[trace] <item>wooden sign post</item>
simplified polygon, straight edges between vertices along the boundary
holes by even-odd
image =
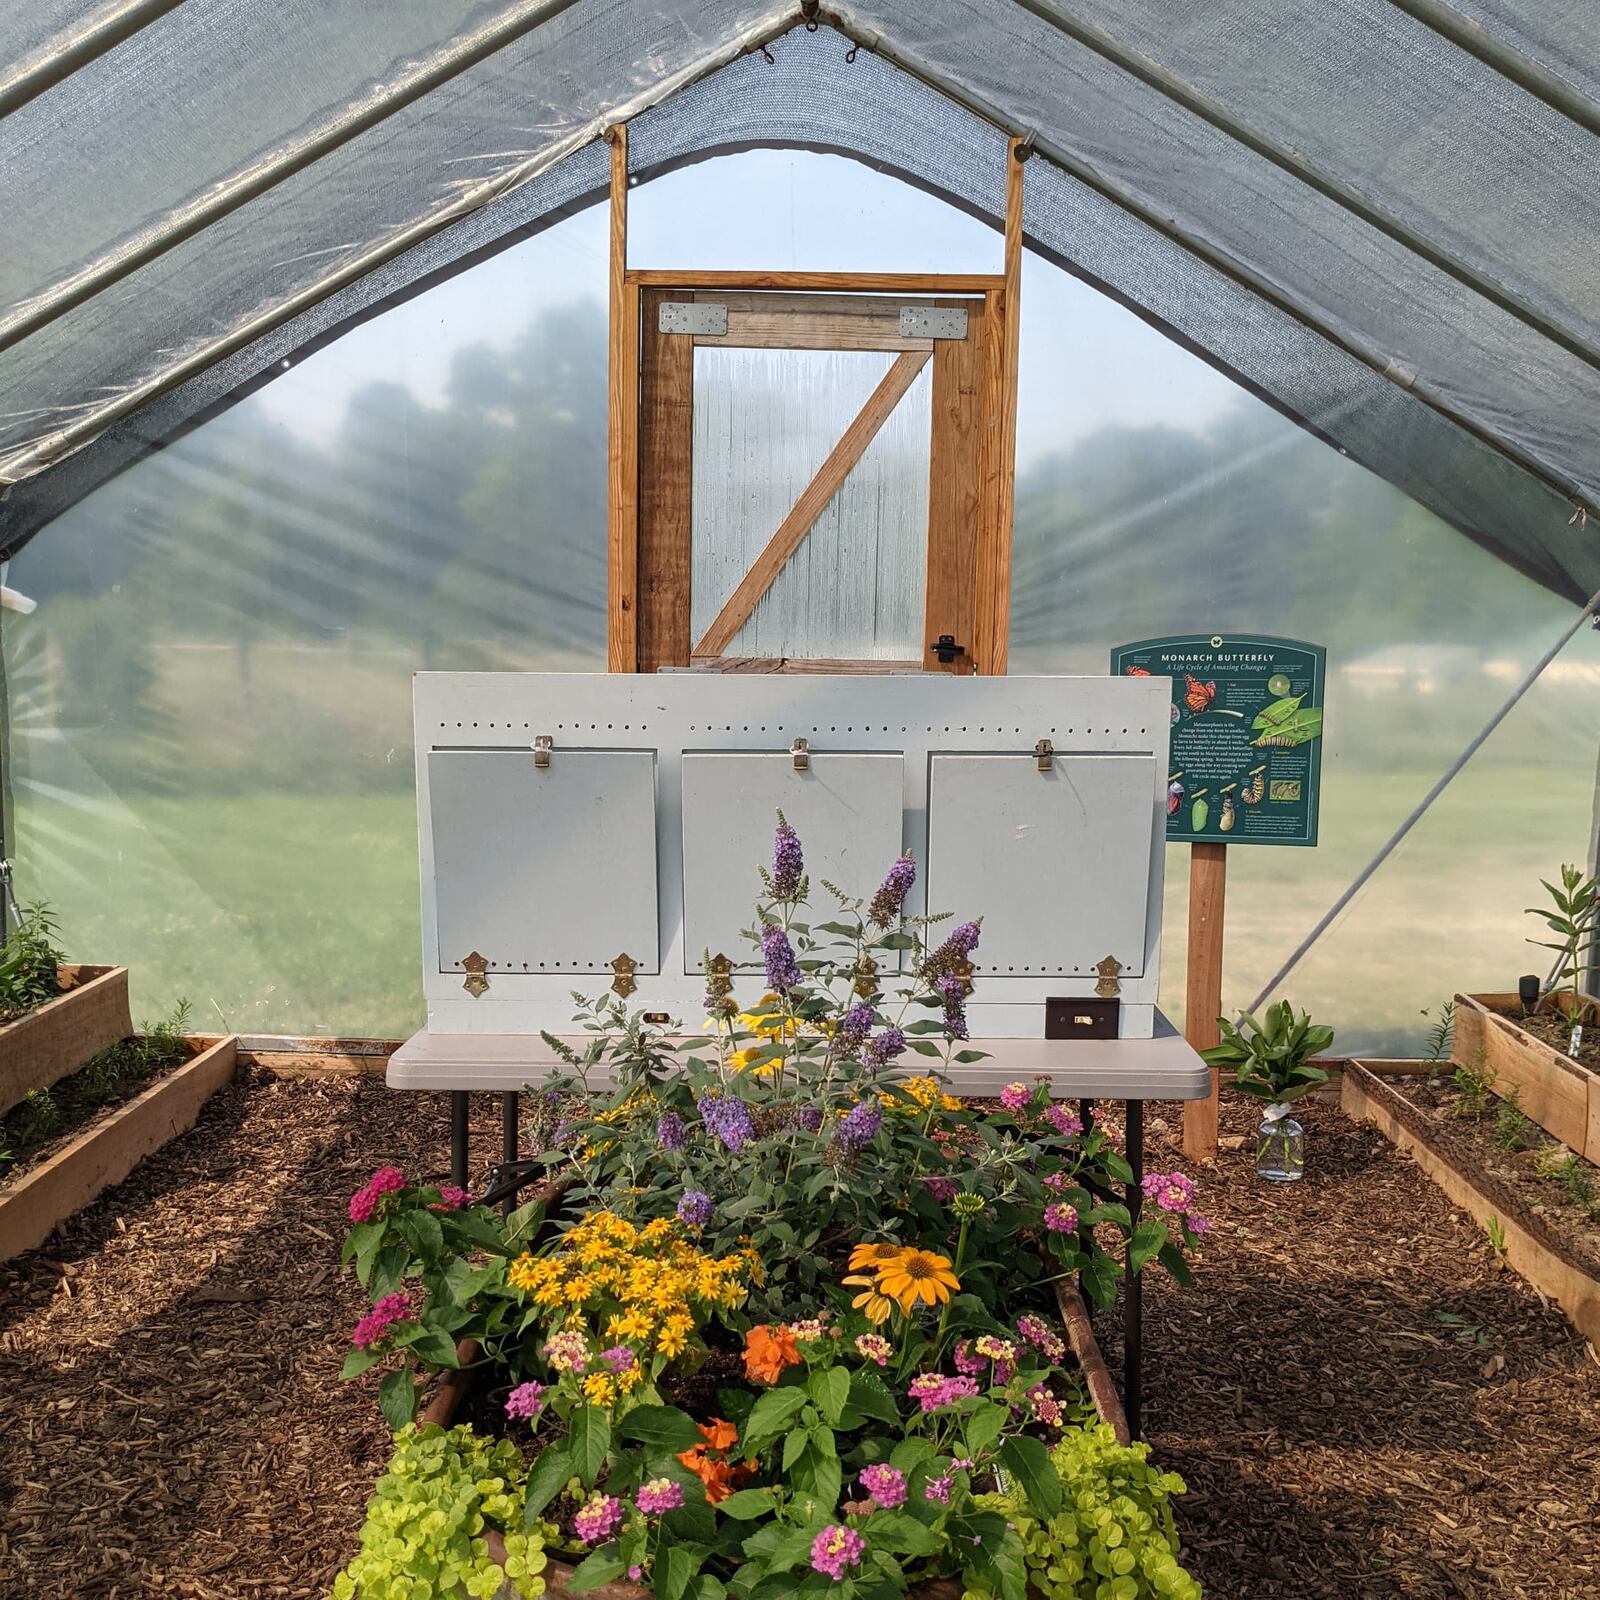
[[[1197,1052],[1212,1048],[1221,1041],[1217,1020],[1220,1014],[1224,937],[1227,846],[1222,842],[1198,841],[1191,843],[1185,1019],[1185,1037]],[[1183,1114],[1183,1152],[1190,1161],[1214,1160],[1218,1147],[1219,1073],[1213,1069],[1210,1099],[1185,1102]]]

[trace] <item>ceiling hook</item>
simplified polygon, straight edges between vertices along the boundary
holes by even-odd
[[[801,0],[801,15],[804,20],[806,31],[813,33],[817,32],[819,28],[818,14],[820,9],[820,0]]]

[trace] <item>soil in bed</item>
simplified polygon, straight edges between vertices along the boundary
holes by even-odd
[[[1212,1600],[1353,1600],[1380,1597],[1593,1600],[1600,1563],[1600,1367],[1561,1316],[1498,1264],[1479,1230],[1376,1133],[1317,1103],[1305,1110],[1310,1177],[1286,1189],[1256,1182],[1248,1145],[1198,1175],[1213,1223],[1188,1293],[1152,1277],[1146,1297],[1146,1428],[1158,1458],[1189,1482],[1178,1512],[1188,1561]],[[282,1083],[249,1071],[207,1103],[197,1127],[156,1154],[43,1248],[0,1268],[0,1600],[321,1597],[351,1553],[387,1444],[371,1381],[337,1382],[360,1296],[336,1263],[348,1196],[382,1163],[434,1178],[447,1174],[448,1108],[444,1097],[388,1092],[380,1080]],[[1177,1165],[1178,1107],[1150,1108],[1150,1169]],[[499,1153],[494,1097],[473,1097],[475,1180]],[[1244,1143],[1259,1108],[1226,1101],[1223,1130]],[[1116,1316],[1097,1319],[1114,1371],[1120,1359]]]
[[[1532,1035],[1562,1054],[1571,1057],[1569,1049],[1571,1024],[1566,1015],[1547,1008],[1527,1015],[1517,1010],[1500,1008],[1495,1013],[1507,1018]],[[1591,1070],[1600,1071],[1600,1016],[1586,1022],[1583,1041],[1574,1059]]]
[[[124,1040],[98,1053],[85,1066],[48,1087],[34,1090],[0,1119],[0,1193],[156,1081],[193,1059],[203,1048],[166,1030]]]
[[[1445,1142],[1464,1150],[1479,1167],[1523,1203],[1594,1272],[1600,1276],[1600,1169],[1560,1144],[1521,1112],[1517,1105],[1490,1092],[1480,1096],[1463,1091],[1455,1075],[1439,1078],[1409,1076],[1391,1081],[1391,1086],[1426,1114]]]

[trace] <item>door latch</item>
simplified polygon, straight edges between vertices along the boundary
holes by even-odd
[[[928,645],[942,665],[948,665],[953,663],[960,657],[966,654],[965,648],[957,642],[952,634],[944,633]]]

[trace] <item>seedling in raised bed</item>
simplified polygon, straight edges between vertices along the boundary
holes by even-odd
[[[62,953],[55,945],[56,923],[47,905],[35,904],[27,908],[18,927],[5,942],[0,958],[0,1019],[9,1019],[34,1008],[60,993],[57,970]]]
[[[1436,1312],[1436,1319],[1445,1328],[1453,1332],[1458,1342],[1479,1347],[1489,1345],[1496,1331],[1470,1322],[1462,1315],[1451,1312]]]
[[[1449,1000],[1442,1005],[1426,1037],[1426,1052],[1425,1060],[1431,1085],[1437,1087],[1440,1077],[1441,1064],[1447,1058],[1452,1036],[1455,1005],[1454,1000]],[[1429,1015],[1425,1009],[1423,1015]]]
[[[1503,1261],[1505,1257],[1507,1245],[1504,1224],[1497,1215],[1491,1214],[1485,1221],[1484,1225],[1487,1237],[1497,1256]]]
[[[1554,983],[1571,985],[1567,1012],[1571,1026],[1567,1052],[1575,1056],[1581,1044],[1583,1028],[1594,1012],[1594,1005],[1582,995],[1582,980],[1600,967],[1590,956],[1590,944],[1600,924],[1600,885],[1575,865],[1562,864],[1560,889],[1547,880],[1541,880],[1552,901],[1552,907],[1525,907],[1525,913],[1540,918],[1557,937],[1553,940],[1528,939],[1533,945],[1558,951],[1559,961]]]
[[[1592,1167],[1575,1153],[1558,1144],[1543,1147],[1535,1156],[1534,1169],[1538,1176],[1559,1184],[1570,1202],[1579,1207],[1591,1207],[1596,1200],[1596,1190]]]
[[[1533,1124],[1520,1108],[1520,1086],[1515,1086],[1505,1096],[1496,1117],[1495,1140],[1500,1149],[1508,1153],[1514,1153],[1520,1150]]]
[[[1459,1096],[1454,1109],[1457,1116],[1477,1121],[1485,1114],[1492,1086],[1496,1076],[1495,1072],[1487,1067],[1485,1053],[1481,1048],[1475,1053],[1471,1062],[1458,1066],[1451,1077]]]

